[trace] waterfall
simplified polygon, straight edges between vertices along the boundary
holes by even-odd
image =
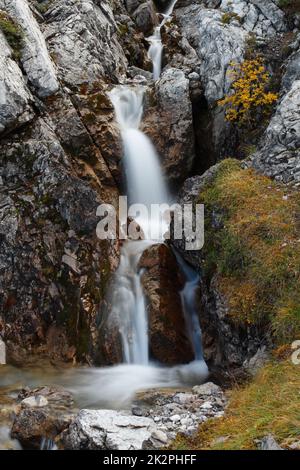
[[[124,86],[114,88],[109,95],[115,110],[116,119],[120,128],[124,151],[124,162],[128,195],[130,204],[142,204],[150,209],[152,204],[162,204],[168,202],[169,198],[165,182],[161,170],[157,153],[151,141],[139,128],[143,112],[143,98],[144,90],[140,87],[132,88]],[[128,241],[122,246],[120,264],[115,277],[115,283],[118,287],[114,290],[112,298],[112,317],[117,319],[122,341],[124,361],[131,364],[149,364],[148,330],[147,311],[141,281],[141,275],[138,271],[138,264],[143,251],[154,242],[151,237],[153,226],[157,221],[136,217],[136,220],[143,230],[146,240],[142,241]]]
[[[124,150],[124,159],[127,187],[128,195],[130,204],[143,204],[150,209],[151,204],[160,204],[168,202],[169,198],[167,189],[164,181],[159,162],[159,158],[153,145],[149,138],[142,132],[139,129],[143,112],[143,103],[144,89],[140,87],[131,88],[126,86],[121,86],[113,89],[109,96],[113,104],[115,111],[116,119],[120,127]]]
[[[163,45],[161,35],[161,30],[164,25],[171,17],[177,0],[172,0],[169,6],[166,11],[162,14],[163,18],[160,24],[155,28],[153,34],[146,39],[150,44],[148,53],[148,57],[151,61],[153,66],[153,79],[158,80],[161,74]]]
[[[186,281],[183,289],[181,292],[182,305],[184,310],[185,320],[190,338],[194,351],[196,360],[203,360],[202,339],[201,329],[197,309],[197,292],[199,288],[200,277],[183,259],[178,252],[174,250],[176,258],[181,270],[185,277]]]

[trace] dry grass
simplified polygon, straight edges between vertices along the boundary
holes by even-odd
[[[214,272],[218,274],[220,289],[227,299],[233,321],[270,327],[278,345],[290,342],[300,337],[300,232],[299,228],[300,198],[299,192],[273,182],[268,178],[257,174],[252,170],[242,170],[238,161],[229,159],[223,162],[214,181],[200,194],[200,202],[204,202],[206,209],[206,242],[204,248],[204,269],[209,278]],[[224,227],[216,228],[212,222],[212,214],[221,214]]]
[[[289,443],[300,438],[300,365],[293,365],[290,360],[283,362],[272,362],[263,368],[252,383],[242,388],[238,388],[231,392],[230,404],[223,418],[212,419],[200,426],[197,434],[192,438],[186,438],[182,436],[178,436],[172,445],[172,449],[187,449],[234,450],[255,449],[258,445],[257,440],[271,433],[281,445],[285,446]]]

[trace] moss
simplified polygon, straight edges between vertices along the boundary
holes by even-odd
[[[219,288],[227,300],[229,307],[229,314],[234,322],[245,324],[266,325],[273,334],[274,341],[279,345],[286,343],[300,336],[300,295],[292,295],[293,292],[300,292],[300,267],[299,228],[297,224],[299,213],[300,196],[298,192],[275,183],[268,178],[257,174],[252,170],[243,170],[238,161],[229,159],[222,162],[212,184],[206,186],[200,196],[199,202],[204,203],[206,208],[206,242],[203,250],[205,275],[210,279],[215,272],[218,277]],[[223,222],[221,226],[214,224],[214,218],[219,214]]]
[[[236,20],[240,23],[242,22],[241,18],[237,13],[233,12],[227,12],[225,13],[224,13],[221,19],[222,24],[226,25],[231,23],[232,20]]]
[[[21,50],[23,46],[23,32],[19,25],[18,25],[4,12],[0,10],[0,28],[5,36],[13,52],[13,55],[16,60],[20,58]]]
[[[231,393],[229,406],[223,418],[209,420],[200,426],[197,434],[190,438],[178,436],[171,446],[172,449],[189,450],[199,449],[222,450],[240,450],[257,448],[256,441],[271,433],[280,444],[284,446],[290,442],[299,438],[300,428],[300,397],[299,393],[300,381],[299,366],[293,365],[290,360],[278,363],[273,361],[263,368],[253,382],[241,388],[237,388]]]

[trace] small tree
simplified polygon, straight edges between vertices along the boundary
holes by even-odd
[[[252,125],[255,121],[259,112],[265,114],[270,111],[271,105],[278,100],[278,95],[267,90],[270,80],[270,74],[266,69],[264,64],[262,58],[258,57],[254,59],[246,60],[242,64],[230,63],[231,69],[230,73],[233,80],[232,89],[233,87],[233,93],[224,97],[223,99],[218,101],[218,105],[225,107],[225,116],[227,121],[235,123],[241,126]]]

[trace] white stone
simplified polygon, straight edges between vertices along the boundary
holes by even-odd
[[[48,405],[48,401],[47,398],[41,395],[36,395],[38,396],[33,396],[26,398],[22,400],[21,405],[25,407],[32,408],[44,407]]]
[[[210,402],[206,402],[204,403],[199,407],[204,410],[208,409],[206,410],[212,409],[212,404]]]
[[[63,443],[66,449],[106,450],[140,450],[144,441],[149,439],[152,433],[156,430],[152,418],[132,416],[125,411],[105,410],[81,410],[66,432],[63,437]]]

